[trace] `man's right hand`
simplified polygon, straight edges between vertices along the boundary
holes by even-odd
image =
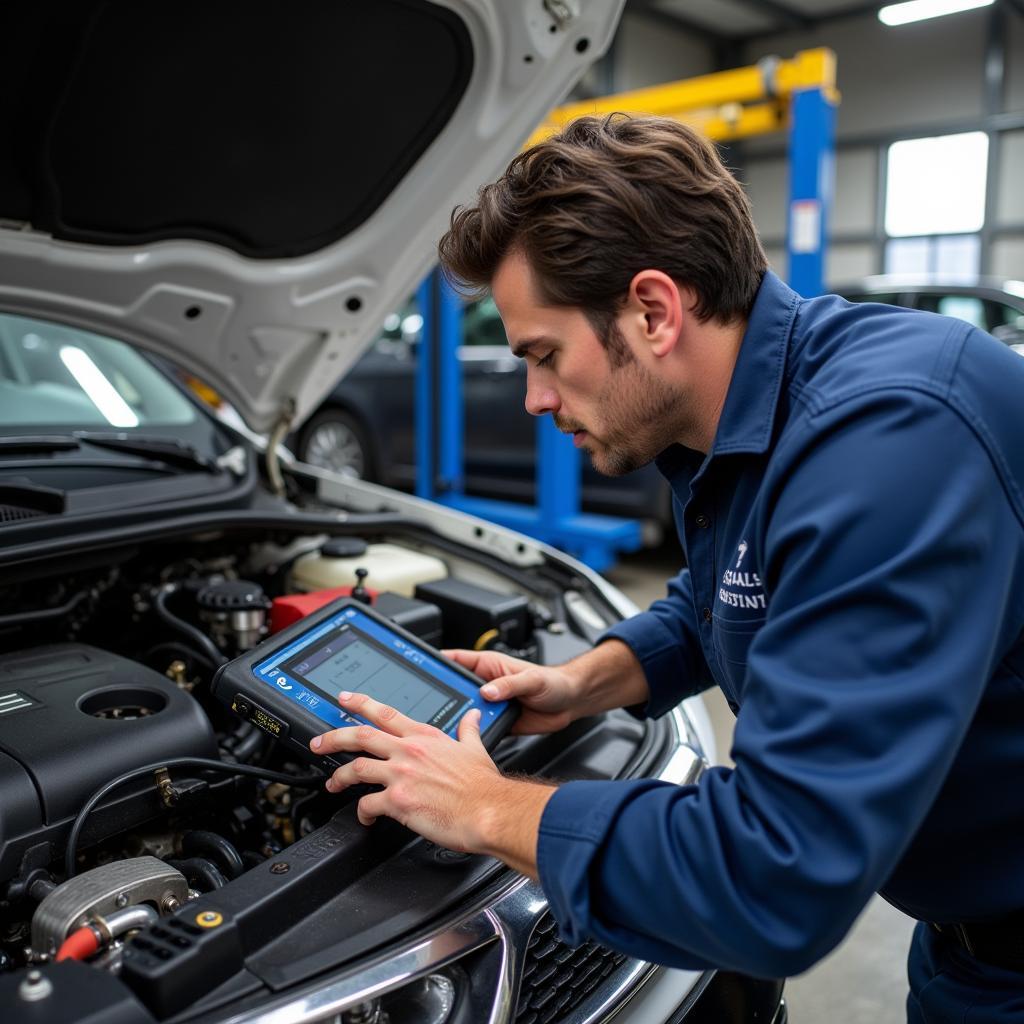
[[[536,734],[556,732],[564,728],[579,715],[572,712],[579,703],[574,675],[564,666],[543,666],[494,651],[446,650],[442,653],[488,682],[480,690],[488,701],[518,700],[522,706],[522,711],[511,731],[517,734]]]
[[[574,720],[615,708],[645,703],[649,697],[649,689],[640,664],[629,647],[618,639],[611,639],[562,665],[554,666],[538,665],[494,651],[446,650],[444,654],[486,681],[480,692],[490,702],[515,698],[522,706],[522,712],[511,732],[519,734],[551,733],[563,729]]]

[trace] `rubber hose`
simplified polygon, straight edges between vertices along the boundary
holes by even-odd
[[[172,583],[159,588],[156,592],[154,598],[154,607],[159,617],[167,624],[179,632],[187,636],[200,646],[205,653],[211,658],[216,666],[224,665],[228,660],[205,634],[191,624],[180,618],[167,608],[167,597],[179,589],[179,585]]]
[[[214,832],[206,830],[194,830],[185,834],[182,840],[182,851],[188,857],[205,855],[210,857],[230,880],[236,878],[245,871],[243,860],[234,845],[226,838]]]
[[[76,929],[66,938],[60,947],[55,957],[56,961],[62,961],[67,959],[82,960],[96,953],[100,945],[98,937],[91,927],[87,926]]]
[[[179,871],[186,877],[190,887],[202,889],[206,892],[212,892],[224,886],[228,882],[222,873],[211,861],[201,857],[191,857],[178,860],[165,860],[167,864]],[[195,881],[200,884],[194,886]]]

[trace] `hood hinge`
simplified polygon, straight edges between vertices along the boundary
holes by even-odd
[[[269,434],[265,456],[268,478],[274,493],[279,496],[285,496],[285,483],[281,469],[278,448],[290,431],[295,414],[295,400],[289,397],[283,404],[280,412]]]

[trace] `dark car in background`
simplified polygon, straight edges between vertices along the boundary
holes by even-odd
[[[415,403],[416,371],[424,321],[413,299],[387,317],[379,336],[367,352],[340,381],[292,442],[299,458],[309,464],[406,490],[414,488],[416,472]],[[457,351],[463,377],[465,489],[467,493],[504,500],[535,502],[536,420],[524,410],[525,364],[511,354],[497,309],[490,297],[468,304],[463,315],[463,343]],[[619,479],[602,476],[582,458],[581,497],[585,511],[639,519],[645,524],[647,541],[654,543],[671,524],[670,491],[653,464]]]
[[[934,275],[878,275],[835,290],[852,301],[880,302],[949,315],[969,322],[1019,351],[1024,352],[1024,282],[993,277],[952,280]]]

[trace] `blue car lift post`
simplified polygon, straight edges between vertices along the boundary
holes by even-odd
[[[826,48],[800,52],[793,60],[768,60],[755,65],[557,108],[529,141],[540,141],[579,115],[626,111],[675,117],[694,126],[716,141],[730,141],[789,128],[790,179],[788,277],[793,289],[808,297],[823,292],[825,242],[834,171],[836,87],[834,54]],[[436,269],[423,282],[417,294],[424,323],[417,372],[416,411],[417,495],[513,528],[571,553],[598,572],[611,567],[618,552],[637,550],[643,541],[638,521],[580,513],[580,453],[546,415],[537,421],[537,507],[474,497],[464,494],[462,373],[457,351],[462,342],[462,301]]]

